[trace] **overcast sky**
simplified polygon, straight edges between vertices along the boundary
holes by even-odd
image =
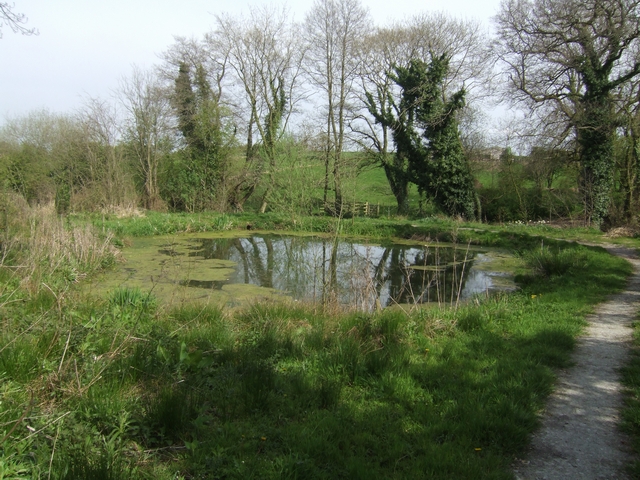
[[[12,0],[15,4],[14,11],[26,14],[28,18],[27,26],[39,29],[39,36],[22,36],[3,26],[0,45],[0,125],[6,118],[24,115],[33,110],[45,109],[60,113],[72,113],[81,107],[84,100],[89,97],[108,98],[122,78],[129,75],[134,64],[145,69],[159,63],[158,55],[173,43],[173,36],[200,37],[213,26],[215,14],[225,12],[236,14],[248,12],[249,6],[273,2],[238,0]],[[491,24],[490,20],[497,12],[501,0],[363,0],[363,5],[369,9],[375,22],[380,25],[420,12],[441,11],[456,17],[480,20],[489,29]],[[301,20],[313,4],[313,0],[298,0],[285,2],[297,19]]]

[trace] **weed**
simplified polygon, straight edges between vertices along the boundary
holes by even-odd
[[[241,397],[244,403],[247,412],[259,411],[264,412],[268,412],[270,408],[270,404],[271,396],[276,384],[276,377],[272,366],[267,362],[258,360],[254,360],[245,363],[240,371],[242,383],[241,392]]]
[[[533,270],[534,274],[544,277],[559,276],[563,275],[574,269],[580,269],[585,268],[587,257],[584,251],[573,248],[558,249],[554,251],[543,246],[538,250],[534,250],[527,253],[524,257],[526,264]]]
[[[156,304],[156,299],[151,292],[145,293],[138,288],[121,287],[115,290],[111,293],[109,301],[112,306],[117,306],[123,308],[128,308],[139,309],[137,308],[153,309]]]
[[[627,363],[622,371],[622,381],[626,388],[625,397],[625,406],[622,413],[623,427],[626,432],[630,435],[633,443],[633,447],[636,452],[640,451],[640,324],[636,321],[633,326],[634,328],[634,345]],[[629,467],[629,471],[635,479],[640,476],[640,461],[634,460]]]
[[[68,284],[77,282],[88,274],[114,264],[119,253],[111,244],[112,234],[108,233],[103,239],[99,236],[94,228],[88,225],[76,226],[68,226],[61,218],[56,215],[52,205],[29,208],[26,215],[12,220],[16,234],[9,242],[3,242],[1,252],[4,264],[10,257],[13,263],[19,265],[16,271],[21,279],[23,287],[32,295],[37,295],[46,284],[49,290],[63,291]]]
[[[463,331],[472,331],[483,327],[485,320],[483,314],[475,309],[462,313],[457,320],[457,327]]]
[[[342,383],[334,378],[322,375],[321,375],[318,381],[319,384],[317,390],[318,407],[322,409],[331,409],[337,406],[342,389]]]
[[[214,218],[212,225],[213,230],[223,231],[230,230],[234,226],[232,219],[227,215],[223,214]]]
[[[136,423],[144,441],[151,446],[162,446],[169,445],[185,437],[194,420],[198,417],[199,410],[198,406],[202,404],[204,400],[199,391],[192,389],[188,390],[184,384],[176,385],[159,385],[155,389],[150,389],[149,395],[146,399],[145,414],[138,418]]]

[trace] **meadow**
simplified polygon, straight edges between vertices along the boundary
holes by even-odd
[[[602,237],[594,230],[559,231],[548,226],[466,224],[441,218],[419,220],[309,217],[285,215],[153,214],[123,218],[100,213],[64,217],[24,205],[21,214],[9,217],[3,233],[0,273],[0,363],[2,398],[0,405],[0,478],[169,478],[513,478],[510,463],[524,452],[559,368],[568,366],[570,353],[587,315],[608,294],[622,289],[631,270],[629,264],[598,248],[550,238],[554,235]],[[245,230],[248,225],[255,229],[315,232],[375,238],[407,238],[498,246],[517,252],[523,267],[516,293],[477,297],[469,304],[387,309],[369,314],[334,305],[262,302],[238,310],[195,303],[166,306],[149,291],[119,288],[100,301],[83,296],[78,287],[85,278],[122,260],[129,237],[186,231]]]

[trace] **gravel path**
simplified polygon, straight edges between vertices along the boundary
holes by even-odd
[[[632,337],[631,323],[640,309],[640,262],[631,249],[609,246],[608,250],[613,254],[621,256],[633,263],[635,271],[626,290],[597,307],[596,312],[588,318],[589,324],[584,335],[578,341],[574,355],[575,366],[560,373],[556,390],[550,399],[543,416],[541,429],[534,436],[526,459],[516,461],[513,468],[518,480],[586,479],[592,480],[611,479],[628,479],[623,467],[630,461],[629,440],[618,430],[619,412],[622,406],[622,389],[619,378],[619,371],[625,362]]]

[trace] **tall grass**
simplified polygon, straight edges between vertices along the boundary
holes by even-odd
[[[92,225],[67,225],[65,219],[57,215],[53,204],[33,207],[24,206],[21,212],[13,212],[12,217],[5,230],[5,240],[2,244],[2,261],[0,268],[14,273],[18,277],[27,291],[34,295],[40,292],[42,288],[53,289],[75,282],[87,275],[115,263],[119,253],[112,243],[113,235],[108,232],[102,236]]]
[[[81,214],[68,217],[73,225],[93,224],[100,233],[112,232],[119,237],[132,237],[194,232],[239,230],[262,230],[325,234],[386,239],[392,237],[422,241],[456,242],[466,244],[492,246],[526,251],[540,245],[540,235],[545,237],[545,246],[556,248],[553,238],[568,239],[583,238],[591,242],[603,241],[603,233],[595,229],[575,228],[560,229],[545,225],[512,225],[497,226],[456,220],[435,216],[413,220],[378,218],[335,218],[324,216],[312,216],[293,218],[279,213],[255,214],[183,213],[171,214],[148,211],[142,216],[121,217],[114,215]],[[606,241],[625,244],[625,239],[615,238]],[[633,242],[627,238],[626,243]]]
[[[542,245],[540,249],[535,249],[527,252],[524,256],[525,261],[535,274],[547,278],[553,276],[558,276],[563,275],[573,270],[580,270],[587,264],[587,257],[585,252],[567,248],[558,248],[554,249],[546,248]]]

